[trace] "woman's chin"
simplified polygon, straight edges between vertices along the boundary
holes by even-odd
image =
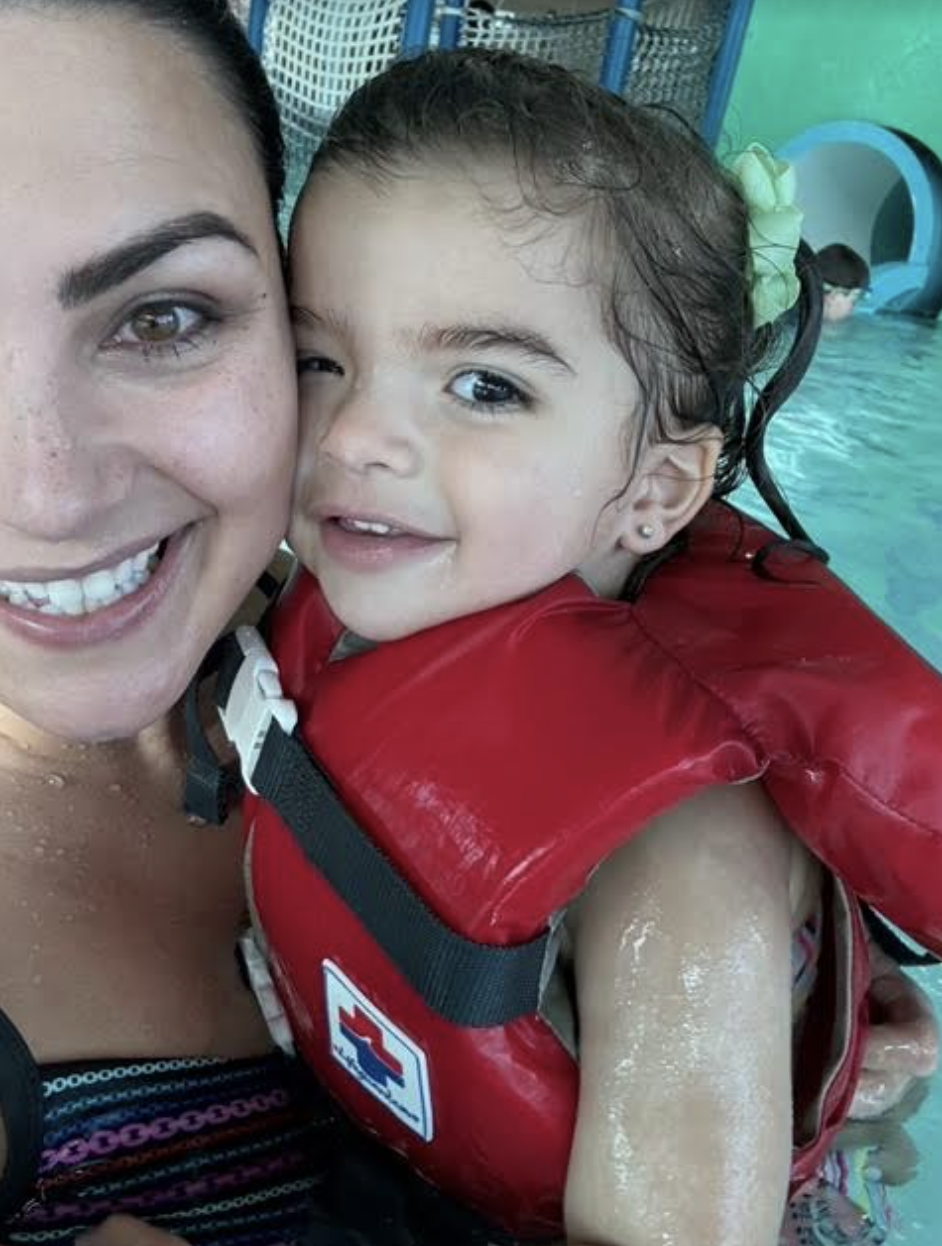
[[[97,744],[132,739],[165,718],[185,690],[186,679],[170,679],[167,671],[162,671],[160,681],[136,680],[113,681],[89,679],[79,688],[58,687],[57,691],[44,690],[45,695],[26,698],[11,696],[3,702],[19,721],[19,728],[11,726],[8,734],[24,737],[32,731],[54,737],[65,743]]]

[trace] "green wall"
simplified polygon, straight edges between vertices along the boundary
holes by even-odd
[[[942,157],[942,0],[756,0],[719,145],[720,152],[757,140],[773,148],[811,125],[841,119],[863,119],[910,133]]]

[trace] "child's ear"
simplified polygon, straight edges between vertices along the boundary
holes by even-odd
[[[709,499],[712,493],[717,462],[722,446],[722,435],[711,426],[706,430],[699,430],[689,438],[675,442],[659,441],[647,447],[642,454],[629,496],[630,500],[622,513],[620,545],[638,557],[659,549],[692,520]]]

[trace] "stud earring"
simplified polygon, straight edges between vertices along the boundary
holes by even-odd
[[[644,523],[639,526],[638,531],[640,536],[644,539],[649,539],[653,537],[655,532],[654,526],[648,523]]]

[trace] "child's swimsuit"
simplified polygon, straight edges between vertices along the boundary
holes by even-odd
[[[109,1059],[37,1066],[19,1032],[0,1011],[0,1113],[7,1133],[9,1160],[0,1180],[0,1240],[19,1246],[69,1246],[78,1234],[116,1212],[137,1216],[184,1238],[192,1246],[288,1246],[304,1237],[328,1144],[331,1122],[330,1108],[282,1052],[249,1058]]]

